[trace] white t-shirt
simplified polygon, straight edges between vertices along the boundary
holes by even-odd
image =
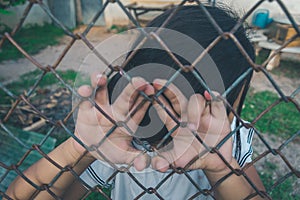
[[[212,197],[203,195],[200,190],[210,189],[210,185],[205,175],[202,170],[191,170],[184,174],[180,174],[174,173],[170,170],[164,173],[159,172],[149,168],[142,171],[137,171],[132,166],[129,170],[130,174],[124,173],[117,173],[113,180],[107,182],[116,171],[107,163],[96,159],[87,170],[82,173],[81,177],[86,183],[92,187],[99,185],[103,187],[112,187],[111,198],[115,200],[127,200],[134,199],[139,196],[143,200],[155,200],[160,198],[173,200],[176,199],[180,200],[192,198],[201,200],[208,199],[212,199]],[[241,167],[252,161],[251,158],[253,151],[251,146],[254,130],[243,127],[240,130],[240,137],[237,137],[234,133],[233,140],[233,155]],[[146,188],[151,190],[151,188],[156,188],[156,194],[144,192]],[[236,125],[232,125],[233,130]]]

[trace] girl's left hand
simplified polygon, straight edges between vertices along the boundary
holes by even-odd
[[[197,169],[202,169],[208,172],[219,172],[227,168],[225,163],[218,154],[209,152],[200,141],[201,140],[209,147],[214,147],[229,134],[231,130],[225,107],[222,101],[212,101],[210,94],[206,91],[203,96],[199,94],[192,95],[188,101],[178,88],[172,84],[167,87],[164,93],[168,101],[162,96],[158,98],[166,106],[168,110],[172,112],[174,116],[177,116],[178,121],[187,123],[187,126],[179,126],[172,135],[173,139],[173,143],[171,148],[167,146],[157,150],[158,156],[152,158],[152,167],[164,173],[171,166],[176,168]],[[219,152],[228,163],[231,163],[232,159],[232,139],[230,136],[229,139],[220,147]],[[177,125],[160,105],[156,104],[155,107],[160,117],[164,122],[169,131]],[[160,80],[155,80],[153,85],[156,90],[162,89],[167,81],[158,79]],[[213,94],[216,96],[219,94],[215,93]],[[199,137],[197,140],[195,136]]]

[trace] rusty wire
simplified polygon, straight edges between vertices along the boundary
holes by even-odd
[[[143,191],[135,199],[142,198],[146,193],[155,195],[157,198],[162,199],[166,198],[159,194],[158,189],[170,178],[176,173],[186,176],[199,192],[193,195],[190,199],[196,198],[200,195],[210,196],[214,198],[213,193],[216,187],[233,174],[244,177],[254,189],[256,191],[245,199],[249,199],[257,195],[263,197],[270,198],[268,193],[260,191],[244,172],[244,169],[238,170],[232,168],[220,152],[219,149],[237,130],[243,126],[255,128],[255,124],[267,113],[282,102],[291,102],[300,113],[300,107],[299,103],[295,101],[295,96],[299,93],[300,89],[295,90],[289,97],[285,94],[265,68],[268,62],[285,47],[300,35],[299,27],[286,7],[281,0],[271,1],[277,3],[288,18],[296,32],[296,34],[282,45],[278,50],[261,65],[256,64],[249,56],[234,34],[242,26],[245,21],[265,0],[261,0],[249,9],[233,28],[228,32],[224,32],[207,10],[202,2],[198,0],[184,0],[176,6],[174,10],[162,25],[161,28],[165,27],[180,8],[188,2],[193,2],[201,8],[210,22],[220,35],[192,62],[191,66],[186,66],[180,62],[160,37],[160,28],[154,32],[148,33],[143,33],[145,37],[140,42],[123,63],[121,67],[113,66],[106,60],[105,56],[101,55],[86,37],[95,24],[96,20],[101,16],[109,4],[116,3],[136,27],[140,27],[139,23],[126,8],[120,0],[106,1],[101,9],[97,12],[92,20],[83,32],[75,34],[61,23],[51,12],[42,0],[30,0],[24,11],[21,19],[11,33],[5,33],[0,42],[0,48],[6,40],[16,47],[23,55],[39,69],[40,73],[38,78],[30,89],[24,87],[25,92],[22,94],[15,94],[7,88],[0,82],[0,89],[4,91],[11,99],[12,105],[7,111],[5,116],[0,121],[0,127],[6,134],[28,150],[19,162],[8,166],[0,159],[0,167],[7,171],[0,179],[0,184],[10,171],[14,171],[37,190],[32,199],[41,191],[47,191],[54,199],[62,199],[51,190],[52,185],[59,179],[61,175],[70,171],[77,180],[90,190],[84,196],[85,199],[92,192],[98,192],[108,199],[111,198],[106,195],[101,187],[92,188],[82,180],[73,168],[83,157],[79,158],[74,166],[60,166],[56,161],[51,159],[41,148],[45,142],[51,135],[54,129],[60,128],[84,147],[86,148],[86,153],[89,151],[95,151],[116,170],[109,178],[111,180],[119,173],[127,173],[137,184]],[[243,123],[224,138],[224,140],[214,147],[208,147],[200,138],[196,133],[192,133],[206,149],[197,156],[184,168],[175,168],[171,165],[172,171],[168,175],[155,186],[147,188],[129,171],[132,163],[125,167],[119,167],[103,154],[99,149],[106,139],[119,127],[125,127],[129,133],[134,133],[127,125],[128,119],[120,123],[111,117],[99,106],[95,103],[93,99],[88,99],[102,115],[106,117],[114,126],[108,131],[103,139],[93,146],[87,146],[78,138],[73,134],[74,130],[70,130],[67,126],[68,121],[79,104],[75,105],[73,110],[66,114],[66,118],[55,121],[44,114],[34,105],[30,102],[30,97],[47,73],[53,73],[60,84],[67,88],[72,94],[80,98],[71,85],[64,81],[62,77],[56,71],[65,56],[73,46],[77,40],[81,40],[99,59],[106,64],[107,68],[106,74],[109,76],[115,71],[120,72],[130,83],[131,77],[122,69],[132,58],[137,53],[137,49],[145,43],[148,37],[154,38],[169,55],[179,67],[177,71],[161,91],[158,91],[153,97],[149,97],[141,92],[139,93],[146,99],[132,112],[131,116],[147,101],[156,101],[177,124],[173,129],[169,131],[168,136],[172,134],[177,128],[184,125],[160,102],[158,98],[177,75],[182,71],[191,71],[202,85],[206,89],[211,93],[213,97],[223,101],[226,105],[230,107],[229,103],[223,98],[238,84],[253,70],[265,75],[277,92],[280,98],[267,108],[250,123]],[[45,66],[26,52],[14,39],[15,33],[21,28],[23,23],[30,12],[34,4],[40,7],[65,34],[71,38],[71,40],[57,59],[52,64],[50,63]],[[200,76],[195,72],[194,67],[222,39],[232,40],[242,54],[252,67],[238,79],[219,97],[215,97]],[[28,105],[38,116],[46,120],[51,127],[43,139],[39,144],[27,145],[18,138],[14,134],[7,126],[8,121],[17,108],[22,103]],[[209,189],[201,189],[187,173],[187,168],[202,155],[207,152],[216,153],[231,170],[231,173],[221,179]],[[49,184],[41,185],[37,185],[29,179],[24,174],[19,168],[32,151],[36,151],[53,165],[57,167],[60,171]],[[275,149],[271,146],[267,142],[259,131],[255,129],[255,133],[265,146],[267,150],[255,157],[252,163],[245,168],[247,168],[270,154],[280,157],[290,170],[285,176],[276,181],[273,188],[287,180],[291,176],[295,176],[300,179],[300,172],[290,162],[281,151],[292,141],[294,141],[300,134],[300,130],[282,144],[279,148]],[[0,196],[6,199],[11,199],[4,191],[0,191]],[[237,119],[242,122],[241,117],[231,108]],[[166,138],[165,137],[158,146],[162,144]]]

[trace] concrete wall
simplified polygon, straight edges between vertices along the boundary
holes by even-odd
[[[83,24],[88,24],[91,22],[95,15],[103,6],[103,4],[102,0],[91,0],[87,1],[85,0],[81,0],[81,4],[82,20]],[[104,15],[102,14],[98,19],[95,24],[95,25],[100,26],[104,26],[105,24]]]
[[[128,24],[129,21],[128,18],[120,7],[117,3],[109,3],[108,6],[104,12],[105,22],[107,27],[111,27],[114,24],[123,25]],[[129,4],[130,2],[130,0],[122,0],[121,2],[125,5]],[[103,4],[105,1],[107,0],[103,0]]]
[[[128,25],[129,21],[128,18],[116,3],[112,4],[110,4],[108,8],[105,12],[105,20],[107,27],[109,27],[113,24],[122,25]],[[121,0],[121,1],[125,6],[132,3],[136,2],[139,4],[137,5],[150,6],[162,6],[167,5],[171,3],[173,3],[175,4],[180,2],[180,0]]]
[[[49,7],[54,16],[63,24],[67,27],[70,28],[75,28],[76,26],[76,12],[75,1],[73,0],[48,0],[49,4]]]
[[[106,27],[110,28],[113,24],[118,25],[127,25],[129,24],[129,20],[127,16],[117,3],[109,3],[109,4],[104,13]],[[162,6],[167,5],[171,3],[176,4],[182,1],[180,0],[121,0],[124,6],[136,2],[139,4],[137,5],[152,6]],[[104,4],[106,0],[103,0],[103,2]],[[132,15],[134,14],[132,13],[131,13]]]

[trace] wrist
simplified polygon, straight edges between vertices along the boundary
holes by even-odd
[[[236,169],[240,169],[240,167],[236,160],[233,157],[229,163],[228,161],[229,166],[227,166],[224,162],[224,167],[213,170],[203,170],[207,176],[208,177],[209,177],[211,181],[215,183],[216,182],[223,177],[227,175],[232,172],[231,168]]]
[[[74,144],[77,143],[73,138],[68,138],[70,139],[66,140],[63,146],[62,151],[64,152],[62,152],[65,156],[66,161],[66,165],[70,165],[70,166],[74,165],[80,158],[80,163],[84,164],[84,163],[88,164],[92,163],[95,159],[95,158],[91,156],[89,152],[83,151],[79,151],[77,147],[79,144]],[[84,149],[83,147],[80,148]]]
[[[229,163],[230,167],[226,165],[225,169],[218,171],[205,171],[205,173],[212,187],[215,187],[214,194],[217,200],[218,199],[230,199],[228,200],[237,199],[244,199],[248,197],[254,192],[253,188],[251,186],[245,178],[241,175],[237,175],[233,173],[232,174],[232,169],[241,169],[236,160],[232,159],[233,160]],[[238,188],[238,192],[237,192],[231,189],[234,188]]]

